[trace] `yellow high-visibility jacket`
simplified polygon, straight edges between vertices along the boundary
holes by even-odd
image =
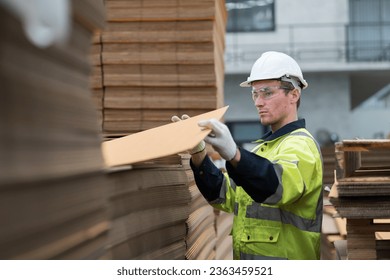
[[[234,218],[232,231],[234,259],[320,259],[320,239],[322,219],[322,175],[323,169],[321,153],[318,145],[311,134],[304,127],[304,119],[289,124],[272,134],[267,134],[262,139],[257,141],[258,145],[251,153],[240,148],[242,158],[236,168],[227,163],[227,173],[220,173],[206,160],[199,169],[193,168],[197,185],[210,204],[219,209],[234,213]]]

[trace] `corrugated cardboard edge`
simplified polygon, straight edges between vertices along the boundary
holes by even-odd
[[[229,106],[225,107],[192,117],[183,121],[172,123],[133,134],[112,140],[108,141],[102,143],[102,151],[106,166],[111,167],[130,164],[171,155],[185,151],[194,147],[210,133],[211,129],[203,129],[198,126],[198,121],[213,118],[221,120]]]

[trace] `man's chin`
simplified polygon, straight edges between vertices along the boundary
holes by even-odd
[[[264,126],[268,126],[270,123],[265,119],[260,117],[260,123]]]

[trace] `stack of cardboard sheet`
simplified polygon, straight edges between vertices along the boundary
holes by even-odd
[[[103,85],[102,62],[101,52],[102,54],[101,31],[97,31],[93,34],[92,39],[91,48],[89,56],[90,62],[92,67],[90,77],[90,85],[92,97],[97,110],[98,123],[101,132],[103,125]]]
[[[330,146],[326,145],[321,147],[321,150],[323,162],[323,185],[324,189],[323,194],[323,217],[321,241],[322,242],[321,249],[321,259],[336,259],[339,257],[335,248],[335,244],[345,240],[346,237],[345,220],[344,218],[340,217],[335,208],[329,201],[328,193],[330,189],[334,182],[335,176],[336,163],[335,154],[335,149],[334,145]]]
[[[181,144],[163,135],[157,135],[152,139],[138,141],[129,147],[126,137],[160,126],[170,124],[172,116],[185,114],[195,116],[223,106],[223,90],[224,66],[223,62],[226,19],[225,2],[220,0],[188,1],[190,0],[171,1],[141,0],[137,1],[107,0],[105,4],[107,12],[107,24],[105,29],[94,43],[101,42],[101,62],[94,52],[96,64],[91,79],[94,92],[99,89],[101,80],[103,90],[102,105],[97,108],[102,111],[102,131],[105,139],[116,138],[115,150],[122,151],[120,159],[111,155],[103,142],[104,154],[109,163],[118,166],[122,165],[136,153],[146,157],[161,147],[163,142],[171,147]],[[135,220],[143,215],[153,216],[158,214],[159,204],[152,209],[128,209],[122,215],[111,213],[114,225],[110,234],[110,251],[114,258],[166,258],[215,259],[216,234],[212,207],[201,196],[195,185],[188,163],[188,156],[180,164],[185,168],[189,185],[186,190],[193,195],[186,209],[184,205],[166,198],[168,204],[161,206],[161,212],[180,208],[180,213],[187,215],[183,223],[179,223],[182,216],[172,216],[176,219],[167,227],[168,221],[161,219]],[[176,166],[172,156],[161,158],[161,154],[150,160],[141,159],[142,163],[137,163],[137,170],[142,167],[143,172],[149,172],[149,181],[158,184],[159,177],[152,174],[162,165]],[[164,186],[154,189],[164,200]],[[138,195],[142,195],[142,190],[132,189],[132,196],[136,199]],[[112,192],[110,208],[114,207],[114,198],[122,200]],[[143,223],[143,235],[137,230],[139,223]],[[141,178],[135,177],[129,186],[136,184]],[[182,233],[182,224],[185,230],[182,242],[178,241]],[[179,174],[169,173],[173,181]],[[110,172],[110,177],[115,178],[118,172]],[[143,146],[134,152],[134,146],[139,147]],[[136,170],[125,171],[130,174]]]
[[[106,165],[112,168],[110,174],[115,188],[110,195],[110,209],[113,226],[110,231],[110,251],[114,259],[126,259],[130,258],[143,259],[154,258],[185,259],[215,259],[216,235],[214,213],[212,208],[201,195],[195,184],[194,177],[189,163],[190,155],[179,153],[193,147],[201,141],[211,130],[201,129],[197,124],[200,119],[207,118],[221,119],[228,107],[224,107],[189,119],[103,142],[102,146]],[[188,199],[184,198],[187,193]]]
[[[233,221],[233,214],[224,212],[223,211],[215,210],[215,220],[217,236],[216,251],[216,260],[229,260],[233,259],[233,246],[231,232]]]
[[[190,210],[188,218],[186,222],[187,227],[186,242],[186,259],[192,260],[199,259],[215,259],[216,255],[215,247],[217,239],[215,225],[214,211],[213,208],[202,195],[196,185],[192,171],[189,165],[189,155],[182,155],[183,161],[183,165],[186,170],[189,183],[189,191],[191,195]]]
[[[102,65],[103,97],[103,132],[105,137],[115,137],[137,132],[169,123],[172,115],[180,115],[185,113],[192,116],[223,106],[223,90],[224,68],[223,60],[226,19],[225,1],[219,0],[189,1],[191,0],[171,1],[142,0],[136,1],[108,0],[104,2],[107,10],[107,26],[101,36],[102,44]],[[95,75],[100,75],[98,68]]]
[[[109,251],[113,259],[184,259],[186,248],[185,240],[186,232],[186,220],[189,214],[190,193],[188,187],[188,177],[182,165],[180,156],[167,157],[166,163],[161,159],[157,162],[145,162],[133,165],[132,168],[124,166],[110,170],[109,177],[112,182],[109,205],[112,227],[109,234]],[[172,163],[176,160],[176,164]]]
[[[339,252],[339,248],[338,244],[346,240],[346,219],[340,216],[334,206],[330,202],[328,196],[330,192],[324,191],[323,216],[321,235],[321,259],[329,260],[330,259],[341,259]]]
[[[321,147],[321,151],[323,160],[323,185],[326,186],[332,186],[334,182],[334,171],[336,167],[335,152],[335,148],[334,146],[330,147],[326,146],[328,147]]]
[[[215,225],[217,237],[216,246],[216,260],[226,260],[233,259],[233,243],[231,233],[232,228],[233,224],[233,219],[234,215],[231,213],[229,213],[215,209],[214,208],[215,220]],[[208,144],[206,147],[209,156],[217,167],[223,172],[226,172],[225,166],[225,162],[217,152]]]
[[[336,159],[337,159],[335,184],[333,185],[330,196],[330,202],[334,205],[341,217],[346,218],[347,241],[346,249],[347,259],[374,259],[383,258],[390,255],[386,250],[390,241],[390,156],[390,140],[345,140],[336,144]],[[381,246],[380,250],[381,254],[377,254],[377,243]]]
[[[104,164],[100,146],[101,138],[96,120],[96,112],[91,99],[89,85],[90,66],[89,57],[91,37],[95,29],[104,27],[104,14],[102,1],[94,0],[72,1],[72,24],[70,38],[66,44],[44,48],[37,47],[28,40],[22,27],[21,20],[0,6],[1,35],[0,48],[0,76],[2,89],[0,107],[0,259],[89,259],[106,258],[105,248],[109,224],[105,199],[105,184],[103,170]]]

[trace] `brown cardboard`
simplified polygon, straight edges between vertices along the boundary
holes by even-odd
[[[210,133],[211,129],[204,129],[198,126],[198,121],[212,118],[221,119],[229,107],[228,106],[192,117],[186,120],[161,126],[119,138],[102,143],[102,150],[105,162],[107,167],[111,167],[120,165],[129,164],[162,157],[182,152],[194,147]]]

